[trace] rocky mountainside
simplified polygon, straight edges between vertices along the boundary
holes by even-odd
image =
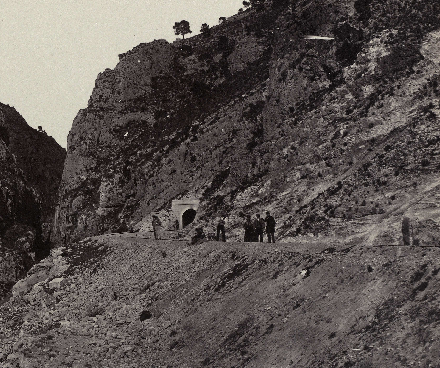
[[[7,146],[10,152],[15,156],[17,165],[22,170],[28,184],[32,186],[43,200],[41,204],[43,221],[50,224],[53,220],[54,214],[58,199],[58,189],[60,183],[66,155],[66,151],[50,136],[45,133],[43,129],[38,131],[29,126],[22,116],[12,107],[0,103],[0,137]]]
[[[346,243],[331,239],[276,244],[207,242],[194,246],[174,241],[148,241],[135,234],[110,234],[87,239],[70,247],[53,250],[52,255],[31,270],[28,277],[14,286],[14,297],[0,307],[0,365],[5,368],[20,367],[122,367],[126,368],[153,367],[256,367],[325,368],[336,367],[436,367],[440,366],[439,249],[435,247],[369,246],[364,243]]]
[[[31,253],[36,251],[35,247],[41,242],[41,205],[37,194],[31,187],[27,185],[22,172],[15,163],[15,157],[12,156],[3,140],[0,140],[0,189],[1,193],[0,200],[0,291],[0,300],[2,299],[6,291],[19,279],[24,276],[32,263],[32,258]]]
[[[145,228],[155,211],[166,225],[176,223],[170,209],[172,199],[193,198],[201,200],[195,223],[210,228],[219,215],[227,216],[229,237],[241,238],[241,214],[271,210],[277,220],[277,235],[286,240],[298,235],[312,234],[367,235],[369,243],[397,243],[402,215],[425,221],[438,221],[439,115],[440,5],[437,1],[395,0],[360,0],[342,1],[287,0],[269,2],[261,9],[247,10],[212,28],[210,33],[171,43],[161,40],[138,46],[123,55],[114,70],[108,69],[99,75],[87,108],[78,113],[68,138],[68,150],[60,194],[60,205],[55,228],[57,239],[67,241],[118,230]],[[333,40],[306,39],[306,35],[328,36]]]
[[[14,285],[11,298],[0,305],[0,365],[7,367],[377,367],[439,367],[439,237],[440,135],[439,127],[440,3],[432,1],[400,0],[274,0],[229,18],[206,34],[172,43],[160,40],[138,46],[123,55],[114,70],[108,69],[99,75],[87,108],[78,113],[70,133],[54,228],[55,239],[64,244],[28,271],[27,276]],[[152,213],[157,213],[166,228],[175,226],[172,199],[200,200],[194,225],[212,229],[218,216],[226,216],[227,243],[205,242],[193,245],[184,240],[146,240]],[[10,219],[23,216],[22,224],[32,227],[34,212],[26,210],[27,203],[38,203],[36,190],[29,186],[2,137],[3,176],[17,201],[0,200]],[[267,210],[275,215],[277,244],[239,243],[234,241],[242,238],[241,216]],[[400,246],[402,216],[411,217],[417,246]],[[26,249],[33,233],[24,228],[18,240]],[[312,39],[306,35],[324,36],[331,39]]]
[[[24,276],[36,260],[40,259],[49,254],[48,231],[51,227],[54,215],[57,198],[57,192],[61,177],[65,151],[50,137],[29,127],[25,121],[14,108],[0,104],[0,301],[15,282]]]

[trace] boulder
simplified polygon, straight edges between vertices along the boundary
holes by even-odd
[[[33,287],[36,284],[47,279],[48,278],[50,274],[50,270],[49,268],[45,268],[29,276],[24,279],[20,280],[13,286],[12,291],[13,296],[20,296],[25,294],[29,292]]]
[[[56,278],[52,280],[51,280],[48,285],[50,289],[60,289],[66,284],[66,280],[63,278]]]
[[[68,270],[70,266],[69,265],[62,257],[58,257],[53,259],[53,266],[50,271],[50,275],[54,277],[58,277],[62,275],[64,272]]]

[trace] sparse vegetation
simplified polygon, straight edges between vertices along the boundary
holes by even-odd
[[[211,34],[211,30],[208,24],[204,23],[203,23],[201,27],[200,33],[201,32],[205,37],[209,37]]]
[[[175,22],[175,24],[173,27],[174,31],[176,35],[182,35],[183,39],[184,39],[186,34],[192,33],[192,31],[190,29],[190,25],[188,21],[184,20],[183,20],[179,22]]]
[[[260,11],[264,9],[264,6],[266,2],[266,0],[248,0],[250,1],[245,0],[243,1],[243,5],[245,8],[249,8],[250,7],[258,11]]]

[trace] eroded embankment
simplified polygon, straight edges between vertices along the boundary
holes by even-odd
[[[169,241],[152,242],[132,235],[108,235],[87,239],[72,249],[61,251],[34,272],[34,276],[46,268],[47,277],[31,288],[23,284],[15,290],[16,295],[0,308],[0,337],[3,350],[0,359],[2,366],[39,367],[204,367],[304,367],[437,366],[439,346],[439,250],[435,248],[385,247],[366,247],[327,241],[286,244],[226,243],[210,242],[195,246]],[[55,262],[58,271],[47,270]]]

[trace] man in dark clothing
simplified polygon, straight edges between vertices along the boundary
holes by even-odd
[[[226,242],[225,231],[225,222],[224,218],[220,218],[217,225],[217,233],[216,240],[219,241]],[[221,234],[221,240],[220,237],[220,232]]]
[[[254,226],[256,235],[256,239],[255,241],[263,242],[263,234],[265,222],[260,216],[260,214],[256,214],[256,218],[254,222]]]
[[[410,220],[408,217],[404,217],[402,221],[402,229],[403,241],[404,245],[411,245],[411,232],[412,232]]]
[[[275,231],[275,223],[276,225],[275,219],[271,216],[269,211],[266,212],[266,217],[264,221],[266,222],[266,231],[268,238],[268,242],[271,243],[275,243],[274,233]]]
[[[244,242],[251,242],[253,241],[254,233],[254,225],[252,221],[251,222],[251,217],[252,216],[248,215],[245,222],[243,226],[244,228]]]

